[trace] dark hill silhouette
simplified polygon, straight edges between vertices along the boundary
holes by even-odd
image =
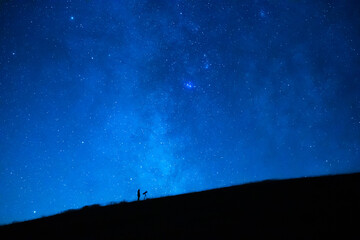
[[[157,239],[227,239],[231,238],[238,239],[260,238],[265,239],[272,237],[279,239],[360,239],[360,210],[360,173],[354,174],[282,180],[266,181],[200,192],[107,206],[101,207],[97,205],[86,207],[79,210],[68,211],[61,214],[25,222],[6,225],[0,227],[0,239],[18,239],[55,239],[136,239],[140,238]]]

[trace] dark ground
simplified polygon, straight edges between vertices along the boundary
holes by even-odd
[[[40,219],[8,225],[0,226],[0,239],[104,239],[136,239],[140,238],[157,239],[227,239],[231,238],[242,239],[256,238],[267,239],[271,237],[278,239],[360,239],[360,173],[354,174],[262,182],[200,192],[136,202],[126,203],[102,207],[98,206],[91,206]]]

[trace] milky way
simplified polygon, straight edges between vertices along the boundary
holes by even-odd
[[[254,0],[236,1],[131,0],[115,1],[9,1],[0,1],[0,224],[36,218],[82,207],[86,205],[135,200],[138,187],[152,198],[203,190],[263,180],[355,172],[360,171],[360,4],[356,1],[317,1],[307,0],[291,1]]]

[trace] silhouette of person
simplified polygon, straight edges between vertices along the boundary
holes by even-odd
[[[146,190],[143,194],[144,195],[144,199],[145,201],[146,197],[147,192]]]
[[[138,202],[140,199],[140,189],[139,188],[137,192]]]

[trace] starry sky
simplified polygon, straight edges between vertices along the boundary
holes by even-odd
[[[0,8],[0,224],[37,218],[88,205],[135,200],[137,189],[147,190],[150,198],[179,194],[269,179],[279,179],[356,172],[360,171],[360,4],[357,0],[286,0],[282,1],[270,0],[137,0],[101,1],[89,0],[47,1],[1,0]]]

